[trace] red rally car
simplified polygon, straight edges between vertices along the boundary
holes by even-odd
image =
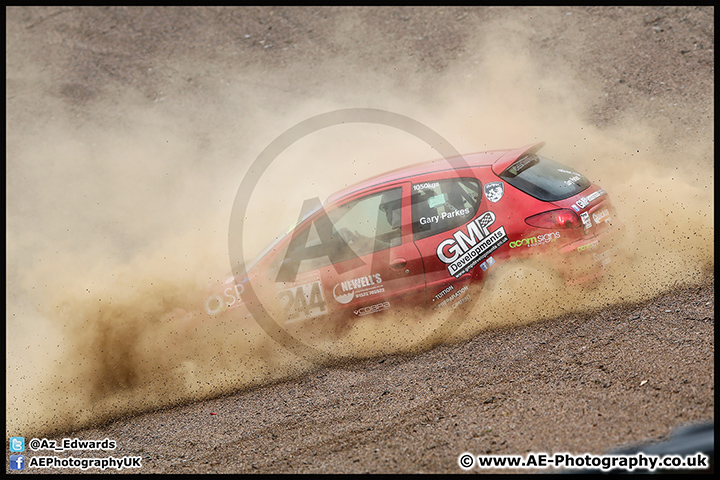
[[[247,269],[248,276],[236,282],[232,277],[206,300],[205,311],[212,315],[240,306],[246,282],[253,281],[253,290],[271,291],[282,317],[277,322],[292,323],[315,319],[370,315],[404,306],[444,308],[463,303],[471,284],[481,284],[511,259],[540,258],[567,283],[584,282],[599,277],[610,260],[615,213],[608,194],[577,171],[538,154],[544,142],[515,149],[490,151],[419,164],[389,172],[343,190],[331,196],[324,205],[315,204],[292,229],[262,253]]]

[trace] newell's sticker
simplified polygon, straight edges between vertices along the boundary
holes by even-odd
[[[382,293],[385,291],[380,273],[376,273],[369,275],[347,280],[337,284],[333,289],[333,295],[336,301],[342,304],[349,304],[353,299],[360,298]]]

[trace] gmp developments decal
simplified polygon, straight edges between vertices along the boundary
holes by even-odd
[[[504,227],[501,226],[491,232],[489,228],[496,220],[495,213],[487,211],[468,224],[454,232],[451,237],[443,240],[438,246],[436,252],[439,259],[447,265],[448,272],[454,277],[458,278],[467,273],[508,240]]]

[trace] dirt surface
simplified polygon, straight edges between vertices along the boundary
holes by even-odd
[[[8,230],[7,437],[111,439],[119,444],[111,456],[142,456],[140,473],[460,473],[459,454],[604,453],[618,446],[665,440],[677,426],[714,421],[714,255],[712,250],[714,90],[714,7],[395,8],[128,8],[6,8]],[[109,330],[86,344],[74,339],[100,326],[103,301],[149,313],[138,291],[163,279],[177,280],[175,291],[193,268],[188,252],[211,251],[226,255],[225,231],[233,196],[248,165],[266,144],[296,121],[333,108],[366,106],[398,110],[422,119],[467,148],[486,149],[487,137],[475,144],[465,124],[498,135],[503,147],[523,144],[522,134],[559,122],[557,133],[541,132],[552,141],[594,145],[592,156],[622,151],[627,169],[587,169],[626,205],[628,223],[656,214],[638,237],[658,239],[656,251],[639,241],[633,272],[643,272],[643,282],[630,275],[609,287],[607,300],[540,322],[479,331],[470,338],[410,355],[386,353],[342,364],[295,369],[290,363],[266,364],[249,380],[229,380],[220,388],[216,377],[197,380],[198,390],[137,394],[135,377],[115,367],[139,352],[129,348],[114,358],[122,329]],[[93,345],[93,354],[79,358],[53,356],[64,345]],[[154,372],[183,357],[183,351],[143,364]],[[152,352],[142,331],[131,330],[123,346],[140,344]],[[56,456],[107,457],[110,452],[65,452]],[[613,150],[606,139],[623,137],[627,143]],[[199,236],[201,246],[180,234],[186,228]],[[342,169],[366,175],[354,160]],[[95,295],[104,281],[111,286],[100,299]],[[132,276],[152,266],[153,276]],[[60,469],[24,470],[35,473],[57,473]]]

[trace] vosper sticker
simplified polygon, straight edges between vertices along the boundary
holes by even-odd
[[[453,233],[452,237],[444,240],[438,245],[436,252],[438,258],[447,265],[448,272],[457,279],[468,272],[508,240],[504,227],[502,225],[492,232],[488,229],[497,219],[493,212],[487,211],[461,229]]]
[[[347,304],[356,298],[360,298],[385,292],[382,279],[379,273],[369,275],[352,279],[338,283],[333,289],[333,296],[340,304]]]
[[[231,277],[224,282],[222,296],[219,292],[211,295],[206,299],[205,306],[206,312],[210,315],[216,315],[226,310],[240,306],[243,302],[241,296],[244,291],[243,285],[235,283],[235,277]]]
[[[365,307],[359,308],[361,309],[354,310],[355,315],[362,316],[377,313],[386,310],[390,308],[390,303],[387,301],[381,303]]]

